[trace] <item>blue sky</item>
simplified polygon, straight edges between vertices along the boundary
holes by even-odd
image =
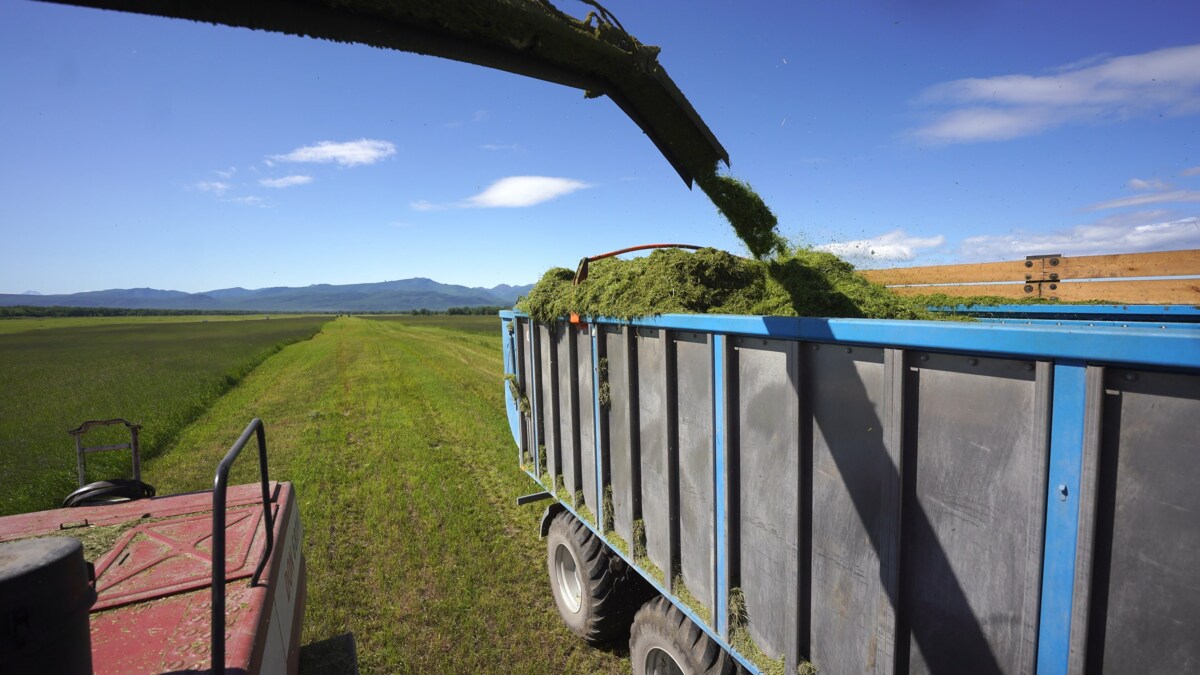
[[[701,192],[688,190],[643,134],[607,99],[585,100],[579,91],[465,64],[364,47],[152,17],[5,0],[0,5],[0,291],[56,293],[145,286],[194,292],[220,288],[370,282],[420,276],[472,286],[534,282],[549,266],[573,266],[581,257],[641,243],[670,241],[746,251]],[[852,3],[612,2],[606,5],[639,40],[663,47],[660,60],[731,155],[733,174],[750,182],[776,211],[784,235],[872,267],[1013,259],[1036,253],[1091,254],[1200,247],[1200,3],[954,2],[939,0]],[[564,0],[559,7],[580,16],[582,6]]]

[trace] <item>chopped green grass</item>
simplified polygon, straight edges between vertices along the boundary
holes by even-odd
[[[4,489],[0,491],[0,515],[55,508],[77,485],[74,439],[67,432],[84,421],[123,418],[143,426],[140,436],[143,460],[151,458],[168,446],[179,431],[246,376],[254,367],[289,343],[312,337],[331,317],[274,318],[267,320],[250,320],[160,321],[185,317],[131,317],[91,318],[84,326],[75,318],[36,321],[61,321],[64,327],[0,334],[0,475],[4,476]],[[87,459],[88,481],[131,475],[129,451],[90,454]],[[127,443],[130,436],[123,425],[91,431],[82,438],[87,446]]]
[[[744,595],[740,588],[735,587],[730,590],[728,601],[728,608],[730,628],[730,643],[740,654],[755,664],[764,675],[783,675],[786,671],[785,657],[772,659],[762,652],[751,636],[747,628],[748,616]],[[816,675],[817,670],[810,662],[802,662],[797,669],[797,675]]]
[[[918,319],[946,318],[929,311],[922,299],[900,296],[854,272],[853,266],[828,253],[799,248],[766,260],[747,260],[709,247],[693,252],[676,249],[658,249],[649,255],[628,260],[613,258],[598,261],[590,266],[588,278],[578,285],[573,284],[574,272],[560,267],[548,271],[517,307],[545,324],[573,312],[590,317],[634,318],[669,313],[682,313]]]
[[[671,592],[697,615],[705,625],[713,625],[711,618],[711,613],[707,606],[696,597],[687,587],[681,575],[677,574],[672,580]]]

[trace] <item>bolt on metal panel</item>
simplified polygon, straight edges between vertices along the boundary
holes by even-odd
[[[898,648],[911,673],[977,672],[1031,673],[1035,668],[1049,422],[1049,377],[1026,361],[925,353],[910,356],[906,373],[904,433],[900,619]]]
[[[627,332],[634,329],[627,327],[605,326],[601,337],[605,342],[608,379],[611,403],[607,408],[601,411],[607,416],[608,436],[608,456],[611,478],[614,527],[618,536],[631,546],[633,541],[632,532],[636,509],[638,491],[636,457],[630,418],[630,402],[635,399],[632,394],[630,384],[629,359],[630,355]]]
[[[575,362],[577,389],[576,397],[578,414],[577,420],[580,475],[585,503],[594,515],[599,513],[596,490],[595,434],[594,407],[593,366],[591,327],[584,325],[575,330],[576,340],[576,358]]]
[[[735,556],[731,586],[740,588],[745,601],[746,628],[759,649],[772,659],[796,650],[798,608],[797,597],[800,436],[797,342],[751,338],[732,338],[730,405],[731,412],[730,465],[735,494],[731,496],[730,510],[735,510],[730,544]]]
[[[1200,464],[1195,461],[1200,441],[1200,375],[1161,373],[1108,368],[1104,377],[1098,475],[1093,501],[1095,510],[1095,538],[1092,552],[1086,659],[1079,671],[1093,673],[1141,672],[1168,673],[1195,672],[1200,666],[1200,581]],[[1073,661],[1084,655],[1072,654]]]
[[[666,575],[664,583],[669,585],[672,567],[671,550],[671,528],[674,515],[670,498],[671,485],[668,428],[667,346],[664,331],[654,328],[638,327],[637,338],[638,405],[641,478],[642,518],[644,525],[647,557]]]
[[[887,589],[897,574],[896,547],[900,475],[884,439],[890,392],[884,349],[813,343],[803,345],[805,412],[811,432],[811,657],[817,667],[828,672],[891,673],[896,599],[888,597]]]
[[[679,521],[679,562],[682,579],[690,592],[711,614],[713,607],[715,556],[713,424],[712,359],[711,335],[704,333],[671,333],[675,343],[676,364]]]

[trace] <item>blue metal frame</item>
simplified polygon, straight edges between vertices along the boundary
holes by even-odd
[[[730,639],[728,620],[728,601],[729,589],[728,566],[728,458],[726,445],[725,396],[725,346],[726,336],[716,333],[713,337],[713,388],[714,496],[715,524],[715,619],[717,632],[725,639]]]
[[[1066,675],[1068,668],[1070,629],[1076,560],[1080,486],[1082,470],[1087,366],[1081,362],[1061,361],[1054,365],[1049,458],[1044,539],[1041,601],[1037,661],[1037,672],[1041,675]]]

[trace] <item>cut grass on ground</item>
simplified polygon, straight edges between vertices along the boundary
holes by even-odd
[[[64,322],[65,327],[0,334],[0,498],[0,515],[56,508],[70,491],[77,487],[74,440],[67,432],[85,421],[120,417],[142,425],[141,442],[144,460],[168,445],[177,433],[260,362],[285,344],[311,337],[330,317],[287,318],[250,321],[168,322],[120,317],[95,319],[83,327],[73,318],[48,320]],[[88,456],[88,481],[130,475],[129,452],[109,452]],[[129,434],[122,425],[87,434],[83,440],[89,446],[128,442]]]
[[[513,441],[505,418],[498,318],[489,317],[496,327],[492,334],[476,334],[401,320],[338,319],[312,340],[289,347],[271,357],[181,434],[172,448],[146,468],[148,478],[168,493],[209,487],[216,463],[252,417],[261,417],[266,425],[272,478],[296,483],[304,526],[309,590],[303,644],[333,642],[351,632],[363,673],[432,672],[593,673],[628,672],[629,664],[623,653],[592,649],[568,632],[558,616],[547,583],[544,545],[537,537],[540,509],[515,506],[515,496],[529,492],[531,483],[513,462]],[[302,668],[307,672],[337,672],[335,656],[324,662],[309,651]],[[236,482],[255,481],[257,466],[250,456],[234,467]]]

